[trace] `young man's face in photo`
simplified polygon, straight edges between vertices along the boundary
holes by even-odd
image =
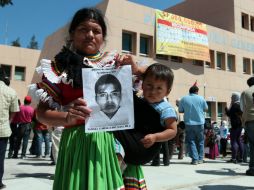
[[[115,87],[114,84],[103,84],[98,87],[98,91],[96,95],[96,101],[102,111],[110,118],[114,117],[113,116],[117,111],[120,105],[121,98],[121,94],[120,90]]]

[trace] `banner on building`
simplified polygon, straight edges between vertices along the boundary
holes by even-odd
[[[202,60],[210,62],[210,58],[209,51],[207,31],[206,24],[196,21],[170,13],[161,11],[156,9],[156,54],[160,54],[177,56],[184,57],[189,59]]]

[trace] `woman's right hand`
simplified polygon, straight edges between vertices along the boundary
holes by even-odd
[[[82,123],[84,123],[86,119],[91,115],[89,114],[93,111],[91,109],[87,107],[87,104],[85,100],[81,98],[79,98],[70,103],[66,118],[67,125],[74,125]]]

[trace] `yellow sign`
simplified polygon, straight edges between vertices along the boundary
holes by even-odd
[[[176,15],[158,10],[156,10],[156,54],[161,54],[177,56],[184,57],[189,59],[202,60],[210,62],[209,48],[208,43],[207,31],[206,24]]]

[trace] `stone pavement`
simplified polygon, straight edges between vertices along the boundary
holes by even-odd
[[[245,176],[245,171],[248,167],[246,163],[242,164],[238,164],[228,163],[224,160],[219,159],[215,160],[210,160],[206,159],[206,163],[198,165],[190,165],[190,159],[186,158],[179,160],[174,156],[169,166],[162,166],[156,167],[147,165],[143,167],[148,187],[149,190],[223,190],[254,190],[254,177]],[[6,190],[48,190],[52,189],[53,180],[52,179],[55,167],[50,165],[50,159],[36,159],[29,155],[27,159],[5,159],[5,172],[3,181],[7,186]]]

